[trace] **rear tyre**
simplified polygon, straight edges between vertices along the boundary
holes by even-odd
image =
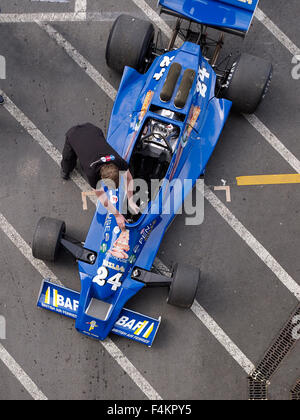
[[[47,261],[54,262],[58,254],[60,246],[60,241],[62,237],[66,230],[65,222],[56,219],[44,217],[39,220],[39,221],[35,231],[33,240],[32,249],[32,253],[34,257],[38,259]]]
[[[250,114],[254,113],[265,96],[268,90],[272,78],[273,68],[271,63],[263,59],[244,53],[239,58],[232,68],[227,80],[226,86],[222,92],[222,97],[226,98],[233,102],[233,108],[242,113]]]
[[[171,284],[168,297],[167,302],[172,305],[187,309],[191,307],[195,299],[196,294],[200,278],[200,270],[185,264],[177,264],[174,270]]]
[[[146,65],[146,58],[149,53],[149,50],[154,38],[154,26],[149,22],[127,15],[120,15],[116,20],[111,30],[107,44],[106,51],[106,61],[108,66],[119,73],[123,73],[124,67],[129,66],[142,73],[145,71]]]

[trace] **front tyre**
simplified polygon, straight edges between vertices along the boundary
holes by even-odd
[[[174,269],[172,280],[167,301],[169,304],[183,308],[189,309],[192,305],[195,299],[196,294],[200,278],[200,270],[191,266],[184,264],[177,264]]]
[[[35,258],[46,261],[54,262],[58,254],[60,246],[60,241],[62,237],[66,230],[65,222],[56,219],[44,217],[39,220],[36,228],[33,239],[32,248],[32,253]]]

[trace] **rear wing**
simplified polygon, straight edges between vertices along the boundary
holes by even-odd
[[[223,31],[242,36],[244,37],[247,33],[249,29],[257,6],[258,6],[259,0],[159,0],[159,4],[161,7],[161,13],[171,14],[179,18],[183,18],[194,22],[212,27]]]

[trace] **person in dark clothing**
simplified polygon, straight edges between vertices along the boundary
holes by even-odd
[[[133,179],[130,173],[128,164],[107,142],[101,129],[90,123],[76,126],[70,129],[66,135],[66,139],[62,155],[61,170],[61,175],[63,179],[67,180],[74,169],[78,159],[90,185],[95,191],[97,196],[105,208],[111,213],[115,215],[118,226],[124,231],[126,220],[118,211],[108,198],[102,186],[98,187],[100,179],[110,189],[115,189],[119,188],[120,171],[124,171],[125,175],[128,203],[133,213],[138,214],[140,210],[137,205],[133,202],[133,193],[132,189],[133,183]]]

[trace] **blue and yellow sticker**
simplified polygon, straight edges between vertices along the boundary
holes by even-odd
[[[114,325],[112,332],[118,335],[127,337],[128,338],[145,344],[150,347],[154,340],[161,321],[161,319],[155,319],[135,312],[124,308],[122,311],[118,320]]]

